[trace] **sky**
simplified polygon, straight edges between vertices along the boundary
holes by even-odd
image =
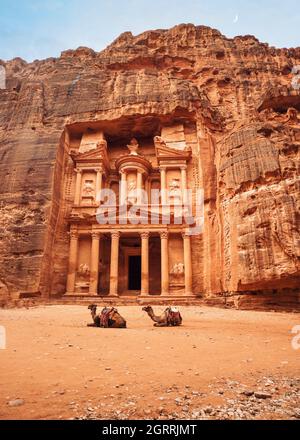
[[[130,31],[135,35],[150,29],[166,29],[181,23],[190,23],[209,26],[219,30],[228,37],[249,34],[254,35],[261,41],[277,47],[293,47],[300,46],[300,0],[294,0],[172,0],[19,0],[0,0],[0,59],[8,60],[18,56],[28,61],[59,56],[63,50],[86,46],[98,51],[102,50],[123,32]]]

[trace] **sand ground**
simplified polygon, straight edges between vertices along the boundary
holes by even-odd
[[[7,348],[0,351],[0,419],[68,419],[79,418],[148,419],[247,418],[262,418],[285,419],[300,418],[300,350],[292,349],[292,327],[300,324],[300,315],[290,313],[252,312],[203,307],[181,307],[183,326],[176,328],[154,328],[148,316],[138,307],[120,307],[119,311],[127,319],[128,329],[103,329],[86,327],[87,322],[91,322],[89,312],[85,306],[41,306],[36,308],[0,310],[0,324],[6,328]],[[155,312],[163,311],[163,307],[154,307]]]

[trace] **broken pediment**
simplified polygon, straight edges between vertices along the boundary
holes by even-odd
[[[95,150],[99,147],[98,146],[99,142],[105,142],[105,139],[103,131],[95,131],[91,129],[87,129],[83,134],[81,140],[79,149],[79,153],[84,153]]]
[[[161,136],[164,140],[166,144],[166,146],[172,148],[170,149],[180,150],[182,151],[186,149],[186,142],[184,130],[184,126],[185,125],[176,123],[169,126],[163,126],[161,132]]]
[[[94,162],[99,163],[99,162],[104,164],[107,169],[109,169],[109,162],[107,150],[107,143],[105,140],[101,140],[103,141],[98,142],[96,147],[95,149],[84,152],[77,152],[71,151],[70,154],[72,158],[73,162],[77,164],[82,163],[82,164],[87,163]]]
[[[181,150],[169,147],[161,136],[155,136],[154,141],[156,153],[158,160],[178,160],[178,159],[186,161],[190,159],[191,155],[191,149],[186,147],[184,150]]]

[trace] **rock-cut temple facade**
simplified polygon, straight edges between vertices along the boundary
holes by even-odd
[[[197,188],[193,176],[198,176],[198,163],[196,159],[197,142],[186,142],[183,124],[162,127],[161,132],[162,136],[143,138],[140,145],[138,139],[132,138],[128,145],[120,140],[113,141],[105,131],[89,128],[81,133],[72,134],[72,128],[68,129],[68,140],[65,147],[69,149],[69,172],[65,182],[65,198],[71,202],[65,218],[70,228],[70,242],[68,252],[68,269],[66,295],[114,297],[138,296],[150,300],[151,296],[174,299],[193,296],[197,289],[193,284],[193,266],[197,267],[197,257],[192,249],[197,247],[197,235],[202,231],[191,227],[191,223],[182,210],[189,207],[192,215],[194,210],[193,203]],[[184,197],[190,198],[190,204],[184,202]]]

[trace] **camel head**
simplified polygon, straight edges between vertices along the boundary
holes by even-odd
[[[90,304],[88,307],[89,310],[92,310],[90,311],[96,313],[97,307],[98,306],[94,304]]]
[[[142,308],[142,310],[148,313],[154,310],[152,308],[151,306],[146,306]]]

